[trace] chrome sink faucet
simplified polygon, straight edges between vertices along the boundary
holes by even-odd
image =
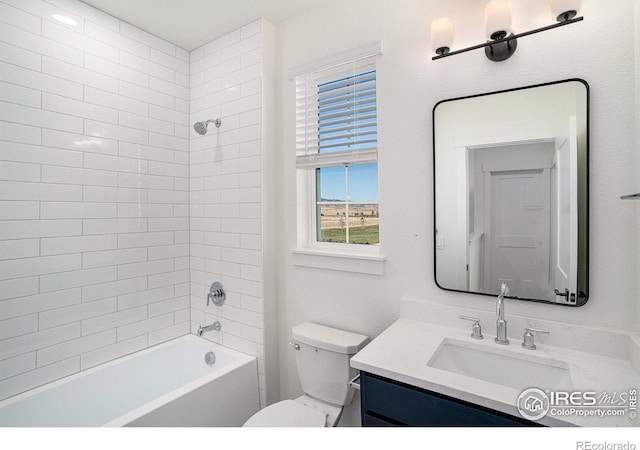
[[[508,345],[509,341],[507,337],[507,323],[504,317],[504,297],[508,292],[508,287],[506,283],[502,283],[500,293],[498,296],[496,306],[496,311],[498,318],[496,323],[497,327],[495,342],[502,345]]]

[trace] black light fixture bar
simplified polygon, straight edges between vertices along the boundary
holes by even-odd
[[[624,195],[620,197],[623,200],[640,200],[640,193],[634,193],[636,194]]]
[[[583,20],[583,17],[578,17],[560,22],[544,27],[525,32],[515,35],[512,34],[501,39],[492,40],[485,43],[443,54],[432,57],[432,60],[436,60],[470,51],[483,48],[513,40],[522,37],[557,28],[563,26],[578,22]]]

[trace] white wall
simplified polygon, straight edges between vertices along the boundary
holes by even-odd
[[[0,254],[0,399],[189,332],[188,188],[189,54],[176,46],[74,0],[3,0],[0,4]],[[52,19],[54,13],[75,19],[76,25],[64,25]]]
[[[264,329],[265,291],[263,271],[263,154],[268,147],[263,132],[263,115],[270,114],[269,103],[263,101],[267,76],[265,55],[272,55],[264,40],[273,34],[272,24],[259,20],[191,51],[191,123],[221,118],[222,124],[219,129],[210,123],[207,135],[201,136],[191,130],[190,151],[191,271],[191,328],[194,333],[199,326],[221,321],[221,332],[208,332],[204,337],[258,358],[261,403],[266,404]],[[220,307],[206,305],[206,295],[213,281],[220,281],[226,290],[226,303]]]
[[[431,110],[439,100],[577,77],[585,79],[591,86],[590,185],[590,300],[586,306],[576,309],[525,302],[511,302],[509,313],[629,331],[637,327],[637,246],[628,244],[637,236],[638,220],[636,209],[619,201],[619,196],[630,189],[637,171],[630,161],[635,161],[634,78],[634,1],[616,2],[616,8],[596,0],[583,1],[583,22],[521,39],[516,55],[501,64],[488,61],[481,50],[432,62],[428,26],[437,17],[452,16],[457,31],[454,49],[483,42],[483,1],[401,1],[365,0],[322,10],[287,21],[278,27],[278,177],[279,257],[277,263],[282,397],[292,397],[301,394],[293,356],[287,345],[292,325],[309,320],[375,336],[398,318],[400,297],[411,297],[448,305],[466,305],[488,310],[496,306],[492,298],[440,291],[433,282],[433,195]],[[385,51],[378,61],[378,81],[381,242],[387,258],[384,276],[370,276],[293,266],[290,250],[296,246],[294,86],[286,77],[286,69],[382,39]],[[551,23],[551,13],[536,0],[513,1],[514,29],[526,30]],[[358,414],[354,406],[347,410],[347,422]]]

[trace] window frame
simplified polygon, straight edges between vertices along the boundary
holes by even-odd
[[[370,245],[317,241],[318,220],[316,168],[372,163],[376,163],[379,177],[380,169],[376,148],[372,151],[352,152],[353,153],[363,153],[353,160],[349,155],[335,153],[316,153],[307,164],[296,163],[297,195],[297,247],[292,250],[295,265],[335,270],[382,275],[385,258],[382,252],[382,242]],[[289,79],[294,80],[299,76],[341,65],[355,62],[361,59],[368,59],[382,54],[382,41],[310,64],[289,71]],[[377,81],[378,75],[377,57],[374,61]],[[378,213],[381,217],[379,195],[378,197]],[[378,114],[378,101],[376,96],[376,114]],[[371,157],[375,153],[375,160]],[[296,111],[296,121],[298,116]]]

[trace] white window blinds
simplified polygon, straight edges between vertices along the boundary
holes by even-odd
[[[377,122],[375,57],[370,57],[326,69],[309,73],[296,77],[296,138],[297,168],[323,167],[341,164],[371,163],[377,161]]]

